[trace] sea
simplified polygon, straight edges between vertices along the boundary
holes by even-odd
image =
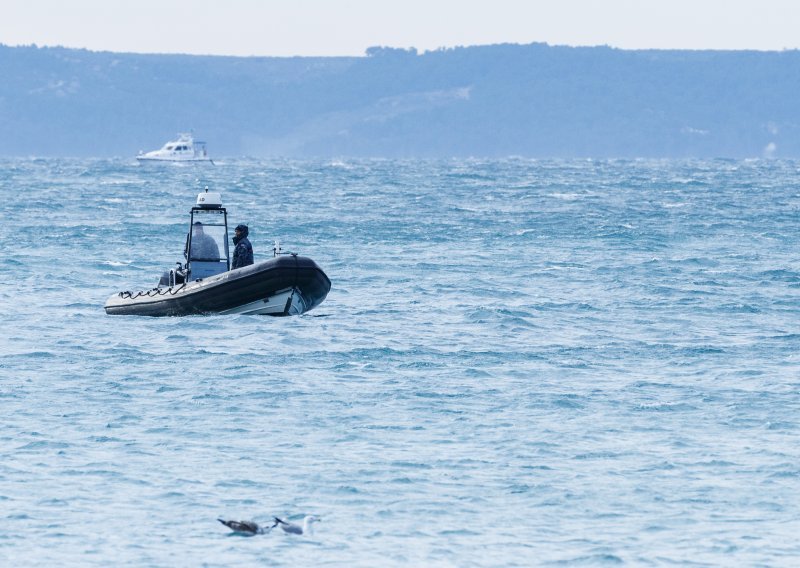
[[[0,566],[443,566],[798,566],[800,559],[800,162],[788,160],[482,160],[217,160],[214,165],[139,165],[132,159],[0,159],[2,269],[0,280]],[[161,273],[181,261],[190,208],[204,188],[221,193],[231,224],[248,224],[257,262],[272,257],[274,244],[316,260],[333,284],[322,305],[298,317],[223,315],[155,318],[105,315],[103,304],[114,293],[154,288]],[[313,535],[294,536],[277,530],[250,537],[230,532],[218,519],[253,520],[268,529],[274,516],[299,523],[307,514],[321,517]]]

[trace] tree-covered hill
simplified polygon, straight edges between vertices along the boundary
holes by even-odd
[[[599,47],[575,48],[535,44],[468,47],[425,52],[375,47],[361,57],[307,57],[281,58],[127,54],[56,48],[0,46],[0,156],[128,156],[160,146],[179,131],[192,130],[207,143],[212,156],[374,156],[397,157],[505,156],[554,157],[800,157],[800,52],[700,51],[630,51]]]

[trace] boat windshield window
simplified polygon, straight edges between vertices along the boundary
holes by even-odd
[[[224,236],[224,226],[204,225],[195,223],[192,232],[190,260],[217,261],[225,259]]]
[[[225,236],[225,222],[224,217],[219,210],[209,210],[207,211],[195,211],[193,219],[191,246],[189,260],[218,261],[226,261]]]

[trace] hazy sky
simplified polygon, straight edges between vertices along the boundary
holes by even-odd
[[[30,44],[87,48],[93,50],[235,55],[362,55],[369,46],[415,47],[420,51],[463,45],[544,42],[554,45],[607,45],[623,48],[738,49],[776,50],[800,48],[800,0],[326,0],[0,0],[0,43],[8,45]]]

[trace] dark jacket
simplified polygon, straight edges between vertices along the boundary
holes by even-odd
[[[246,235],[244,235],[238,238],[234,236],[233,241],[235,246],[233,254],[232,269],[239,268],[254,264],[253,249]]]

